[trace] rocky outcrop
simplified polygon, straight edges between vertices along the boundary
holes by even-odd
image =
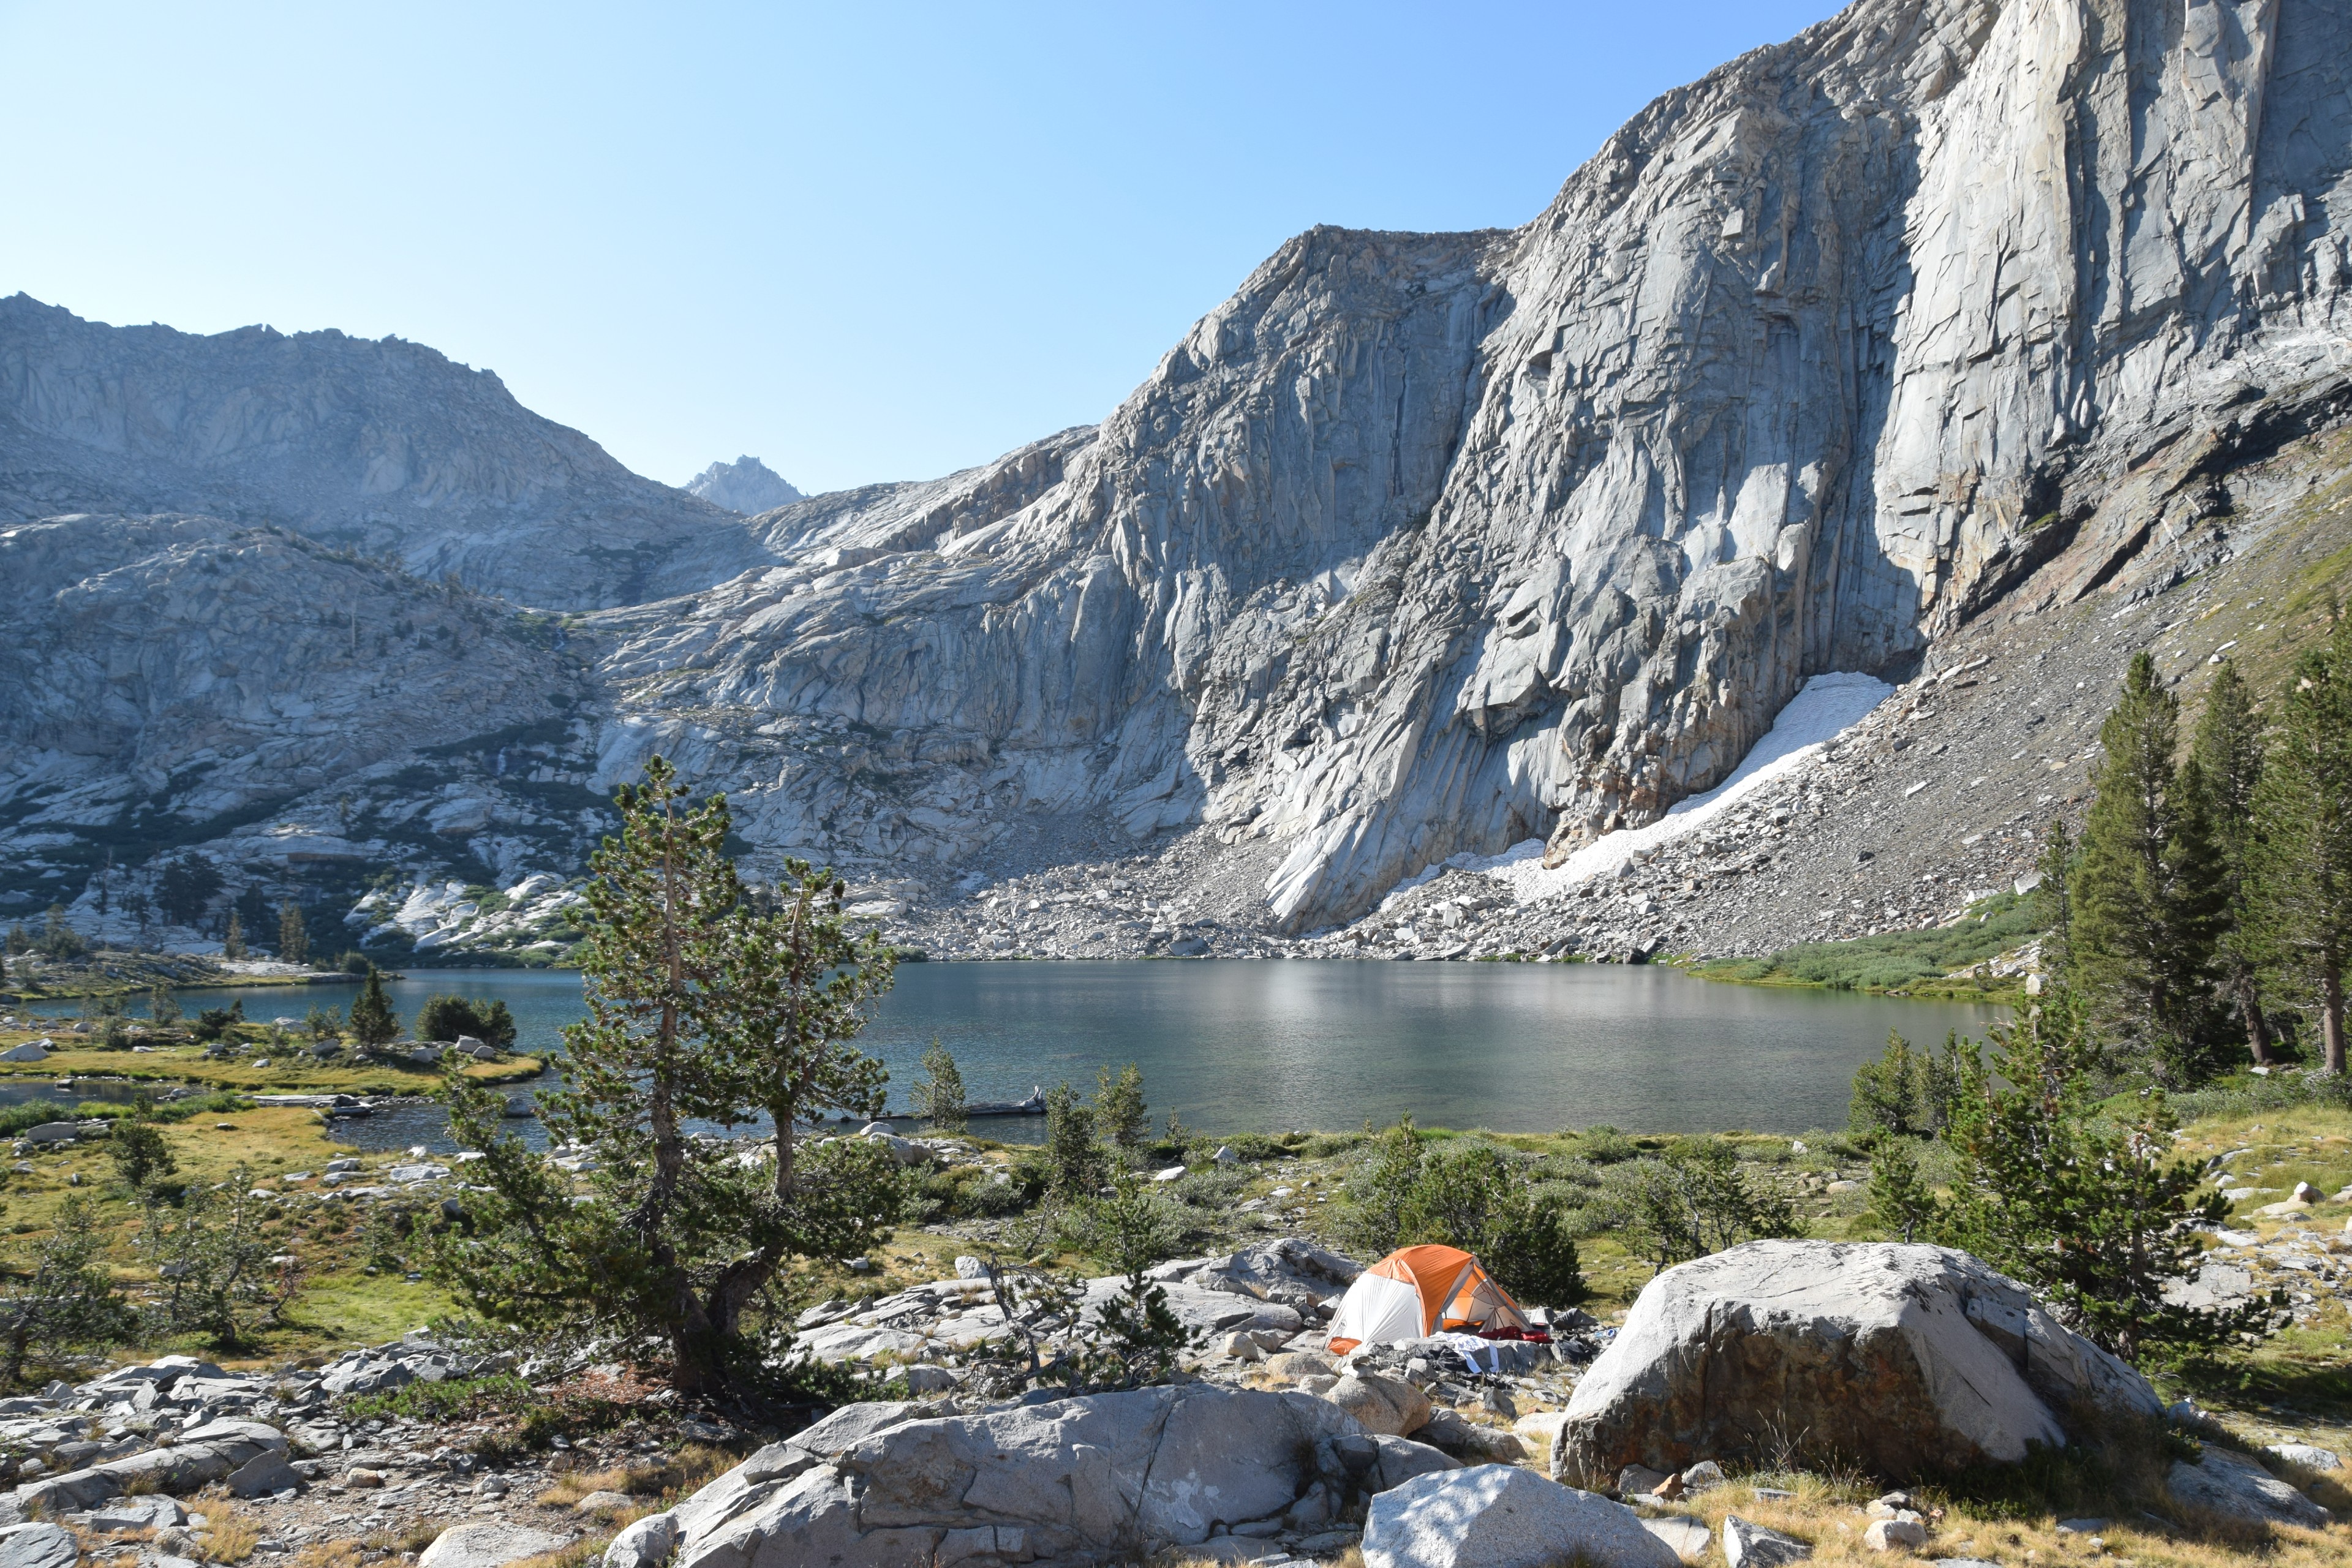
[[[418,577],[454,575],[474,589],[566,610],[628,603],[709,584],[766,559],[740,519],[715,505],[631,473],[588,437],[523,409],[494,374],[456,364],[430,348],[391,338],[373,342],[331,331],[288,335],[260,325],[205,337],[158,326],[113,328],[18,295],[0,300],[0,521],[75,513],[205,513],[240,522],[275,524],[369,556],[389,552]]]
[[[70,873],[94,935],[203,940],[246,888],[267,883],[272,902],[299,880],[331,900],[311,920],[322,950],[375,867],[455,855],[510,872],[578,865],[603,819],[580,820],[572,799],[531,788],[506,754],[567,735],[585,687],[550,625],[499,601],[330,547],[293,531],[205,518],[72,516],[0,529],[0,866],[28,900],[56,895],[58,872]],[[211,841],[212,882],[177,899],[164,886],[168,846]]]
[[[1627,1464],[1671,1472],[1702,1458],[1770,1460],[1784,1447],[1898,1479],[1954,1471],[1977,1463],[2021,1461],[2033,1443],[2063,1447],[2070,1436],[2064,1421],[2079,1409],[2116,1417],[2160,1418],[2162,1405],[2139,1373],[2062,1326],[2021,1287],[1965,1253],[1928,1246],[1765,1240],[1667,1269],[1643,1289],[1620,1332],[1579,1384],[1550,1458],[1553,1476],[1573,1485],[1607,1486]]]
[[[1312,1398],[1190,1384],[1060,1401],[1000,1414],[898,1424],[856,1444],[836,1459],[780,1479],[748,1465],[719,1479],[675,1509],[677,1568],[781,1568],[815,1561],[852,1568],[916,1562],[1083,1562],[1202,1542],[1223,1526],[1300,1520],[1300,1505],[1349,1487],[1351,1470],[1338,1444],[1361,1436],[1337,1407]]]
[[[16,1495],[27,1508],[37,1504],[53,1512],[89,1507],[135,1490],[186,1491],[209,1482],[226,1479],[257,1458],[274,1454],[282,1458],[289,1447],[284,1434],[260,1422],[227,1418],[205,1423],[184,1433],[175,1443],[19,1486]]]
[[[686,491],[724,509],[747,516],[768,512],[805,499],[801,491],[772,471],[759,458],[744,455],[732,463],[714,463],[685,486]]]

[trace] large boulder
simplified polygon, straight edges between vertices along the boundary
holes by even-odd
[[[1147,1553],[1165,1546],[1198,1546],[1217,1526],[1278,1521],[1321,1481],[1328,1489],[1348,1485],[1349,1467],[1335,1445],[1362,1433],[1338,1407],[1305,1395],[1190,1384],[1063,1400],[986,1415],[909,1421],[876,1433],[825,1463],[779,1479],[750,1479],[740,1467],[676,1507],[677,1568],[794,1568],[810,1562],[847,1568],[977,1560],[1021,1561]]]
[[[1953,1471],[1980,1462],[2022,1460],[2031,1444],[2062,1446],[2068,1438],[2059,1413],[2086,1407],[2114,1415],[2160,1417],[2163,1405],[2137,1373],[2058,1323],[2021,1286],[1962,1251],[1921,1245],[1769,1241],[1749,1244],[1664,1271],[1643,1289],[1622,1330],[1579,1383],[1551,1455],[1552,1475],[1565,1483],[1604,1487],[1628,1464],[1674,1472],[1702,1458],[1767,1459],[1792,1438],[1896,1478]]]
[[[1681,1568],[1676,1551],[1646,1529],[1632,1509],[1589,1492],[1570,1489],[1516,1466],[1491,1465],[1419,1477],[1373,1498],[1360,1545],[1366,1568],[1539,1568],[1572,1561],[1591,1568]]]
[[[1383,1493],[1420,1476],[1462,1468],[1462,1462],[1441,1449],[1401,1436],[1381,1434],[1370,1439],[1377,1446],[1377,1458],[1363,1480],[1367,1489]]]

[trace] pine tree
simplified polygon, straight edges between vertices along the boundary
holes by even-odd
[[[2204,811],[2221,865],[2222,928],[2216,948],[2221,990],[2236,1006],[2254,1064],[2271,1064],[2270,1032],[2259,985],[2263,952],[2260,925],[2252,908],[2252,869],[2256,856],[2256,802],[2264,759],[2258,722],[2248,689],[2232,661],[2224,661],[2216,673],[2199,721],[2192,750],[2205,792]]]
[[[2210,1034],[2210,972],[2226,896],[2220,860],[2205,817],[2201,770],[2194,760],[2176,769],[2179,700],[2164,688],[2145,650],[2130,663],[2121,697],[2100,731],[2105,755],[2084,830],[2081,859],[2070,882],[2072,965],[2105,1030],[2152,1053],[2158,1072],[2176,1081],[2189,1081],[2202,1068]]]
[[[2206,1312],[2166,1300],[2166,1289],[2198,1270],[2203,1253],[2194,1226],[2220,1224],[2228,1207],[2217,1193],[2198,1196],[2204,1173],[2195,1160],[2167,1161],[2177,1125],[2158,1089],[2142,1089],[2136,1111],[2117,1113],[2100,1106],[2094,1084],[2098,1054],[2081,999],[2060,987],[2016,1024],[1994,1029],[1990,1062],[1972,1045],[1962,1052],[1964,1081],[1949,1141],[1964,1167],[1951,1203],[1937,1222],[1942,1238],[1975,1253],[2052,1300],[2067,1324],[2129,1362],[2161,1345],[2211,1346],[2251,1326],[2266,1307]]]
[[[26,1384],[30,1368],[131,1335],[137,1327],[134,1312],[116,1291],[103,1256],[111,1233],[79,1195],[68,1196],[53,1219],[48,1235],[27,1259],[24,1277],[0,1303],[0,1386],[16,1387]]]
[[[1895,1137],[1882,1138],[1874,1150],[1871,1167],[1869,1212],[1873,1219],[1896,1239],[1907,1243],[1927,1239],[1934,1236],[1941,1213],[1932,1188],[1921,1176],[1916,1153],[1907,1141]]]
[[[278,911],[278,957],[281,962],[297,964],[306,963],[309,955],[307,926],[300,910],[290,900],[281,901]]]
[[[572,1344],[599,1338],[625,1353],[662,1360],[681,1391],[716,1390],[750,1370],[758,1352],[745,1328],[794,1257],[849,1258],[887,1238],[906,1201],[907,1180],[881,1140],[805,1141],[805,1126],[829,1110],[872,1119],[883,1111],[887,1072],[852,1044],[893,974],[891,954],[876,935],[853,936],[842,918],[843,881],[793,860],[772,897],[753,899],[726,852],[732,819],[723,795],[691,805],[668,763],[654,758],[642,783],[614,794],[623,826],[592,858],[588,932],[579,950],[589,1016],[565,1030],[564,1090],[539,1101],[550,1138],[593,1152],[585,1190],[502,1129],[502,1098],[454,1072],[444,1083],[455,1137],[481,1152],[467,1205],[471,1231],[435,1238],[431,1268],[488,1317]],[[758,1130],[758,1159],[746,1160],[746,1142],[691,1135],[693,1122]]]
[[[2267,760],[2257,790],[2254,876],[2255,930],[2265,951],[2288,975],[2315,994],[2321,1015],[2324,1070],[2340,1075],[2346,1068],[2343,969],[2352,944],[2352,619],[2337,616],[2327,646],[2301,658],[2279,700],[2279,742]]]
[[[360,994],[350,1005],[348,1027],[352,1039],[364,1049],[384,1046],[399,1037],[399,1024],[383,984],[382,973],[371,965]]]
[[[1140,1068],[1131,1062],[1115,1075],[1107,1064],[1098,1068],[1098,1083],[1094,1103],[1095,1120],[1102,1136],[1121,1152],[1130,1153],[1140,1149],[1150,1134],[1150,1122]]]
[[[1092,1196],[1107,1183],[1110,1171],[1108,1156],[1098,1140],[1095,1111],[1066,1082],[1046,1092],[1046,1129],[1044,1152],[1049,1190],[1055,1198],[1070,1202]]]
[[[236,910],[233,907],[228,912],[223,944],[224,956],[232,960],[243,960],[247,954],[241,921]]]
[[[959,1067],[950,1052],[935,1037],[919,1060],[922,1076],[911,1088],[910,1096],[916,1113],[928,1121],[935,1131],[950,1134],[962,1133],[967,1124],[966,1092]]]
[[[2074,913],[2071,887],[2078,864],[2077,847],[2062,819],[2052,819],[2037,866],[2041,880],[2032,894],[2034,916],[2044,930],[2042,951],[2043,973],[2048,977],[2063,977],[2070,972],[2073,963],[2070,933]]]

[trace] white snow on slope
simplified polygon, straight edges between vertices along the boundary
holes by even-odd
[[[1483,872],[1508,885],[1517,903],[1535,901],[1597,876],[1612,873],[1629,861],[1699,829],[1741,798],[1800,769],[1819,757],[1826,745],[1859,722],[1895,689],[1866,674],[1838,672],[1815,676],[1785,705],[1769,731],[1752,749],[1730,776],[1714,789],[1678,803],[1655,823],[1610,833],[1575,850],[1562,865],[1548,871],[1542,865],[1544,840],[1530,838],[1492,858],[1457,856],[1446,867]],[[1437,867],[1395,889],[1401,892],[1437,873]]]

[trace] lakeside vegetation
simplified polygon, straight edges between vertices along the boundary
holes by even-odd
[[[2049,917],[2033,896],[2005,892],[1970,906],[1964,918],[1949,925],[1839,941],[1793,944],[1762,959],[1696,960],[1685,967],[1705,979],[1750,984],[1852,990],[1919,998],[2012,1003],[2023,997],[2024,966],[2011,964],[2010,973],[1995,974],[1992,961],[2015,952],[2048,930]]]

